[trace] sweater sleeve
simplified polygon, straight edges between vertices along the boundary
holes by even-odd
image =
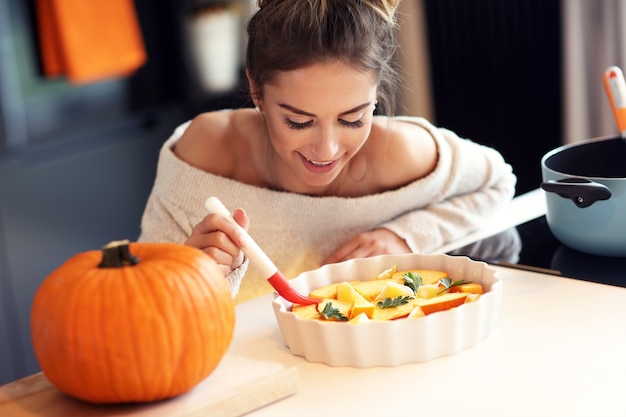
[[[428,253],[483,226],[499,209],[513,197],[515,190],[516,178],[510,165],[506,163],[500,154],[493,149],[459,137],[449,130],[432,128],[431,133],[438,143],[439,157],[438,166],[435,171],[446,172],[446,177],[431,204],[423,208],[405,213],[382,225],[404,239],[413,252]]]

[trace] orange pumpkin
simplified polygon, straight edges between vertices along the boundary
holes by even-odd
[[[37,291],[31,310],[31,333],[33,346],[41,369],[51,383],[66,394],[94,403],[149,402],[173,397],[188,391],[212,373],[226,352],[232,340],[235,320],[234,302],[223,274],[213,259],[198,249],[176,244],[158,243],[133,243],[118,241],[105,246],[101,251],[94,250],[75,255],[46,278]]]

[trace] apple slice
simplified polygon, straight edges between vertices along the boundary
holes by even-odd
[[[371,301],[378,295],[388,282],[394,282],[390,279],[376,279],[378,280],[362,281],[356,281],[350,282],[354,289],[362,295],[366,300]]]
[[[337,287],[337,300],[347,301],[352,304],[350,320],[362,313],[365,313],[370,319],[376,306],[367,300],[357,291],[354,288],[349,282],[342,282]]]
[[[379,294],[377,294],[373,301],[377,302],[383,300],[387,298],[395,298],[399,296],[405,296],[414,297],[415,295],[412,289],[407,286],[389,280],[381,290]]]
[[[439,296],[440,294],[445,289],[438,284],[424,284],[419,286],[417,292],[417,297],[421,298],[428,299]]]
[[[370,317],[365,313],[364,312],[357,315],[349,320],[348,323],[353,324],[357,324],[364,323],[370,321]]]
[[[391,267],[378,274],[374,279],[388,279],[392,278],[394,273],[397,272],[397,265],[395,265]]]

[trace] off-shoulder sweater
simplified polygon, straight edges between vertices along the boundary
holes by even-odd
[[[399,117],[395,118],[420,125],[432,135],[438,148],[438,161],[434,170],[427,176],[394,190],[358,197],[312,196],[257,187],[206,172],[191,166],[176,157],[172,149],[190,123],[179,126],[164,144],[160,152],[155,182],[142,217],[139,241],[184,243],[194,227],[207,213],[203,202],[210,196],[218,196],[230,211],[238,207],[244,208],[250,218],[249,233],[286,277],[292,278],[304,271],[318,268],[328,256],[357,234],[382,227],[389,229],[405,240],[412,251],[418,253],[431,253],[441,246],[481,227],[506,203],[513,197],[516,180],[511,168],[497,151],[467,139],[460,138],[449,130],[437,128],[422,118]],[[247,261],[227,276],[234,297],[238,303],[272,291],[270,284]]]

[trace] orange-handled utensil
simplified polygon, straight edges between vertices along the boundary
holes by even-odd
[[[244,238],[243,252],[263,275],[278,293],[281,296],[292,303],[301,304],[317,304],[323,300],[302,295],[292,288],[289,282],[265,253],[252,238],[234,219],[229,211],[217,197],[209,197],[205,202],[205,207],[209,212],[218,214],[224,217],[237,227]]]
[[[602,75],[604,87],[609,98],[610,103],[618,129],[622,137],[626,139],[626,83],[621,69],[616,66],[610,66]]]

